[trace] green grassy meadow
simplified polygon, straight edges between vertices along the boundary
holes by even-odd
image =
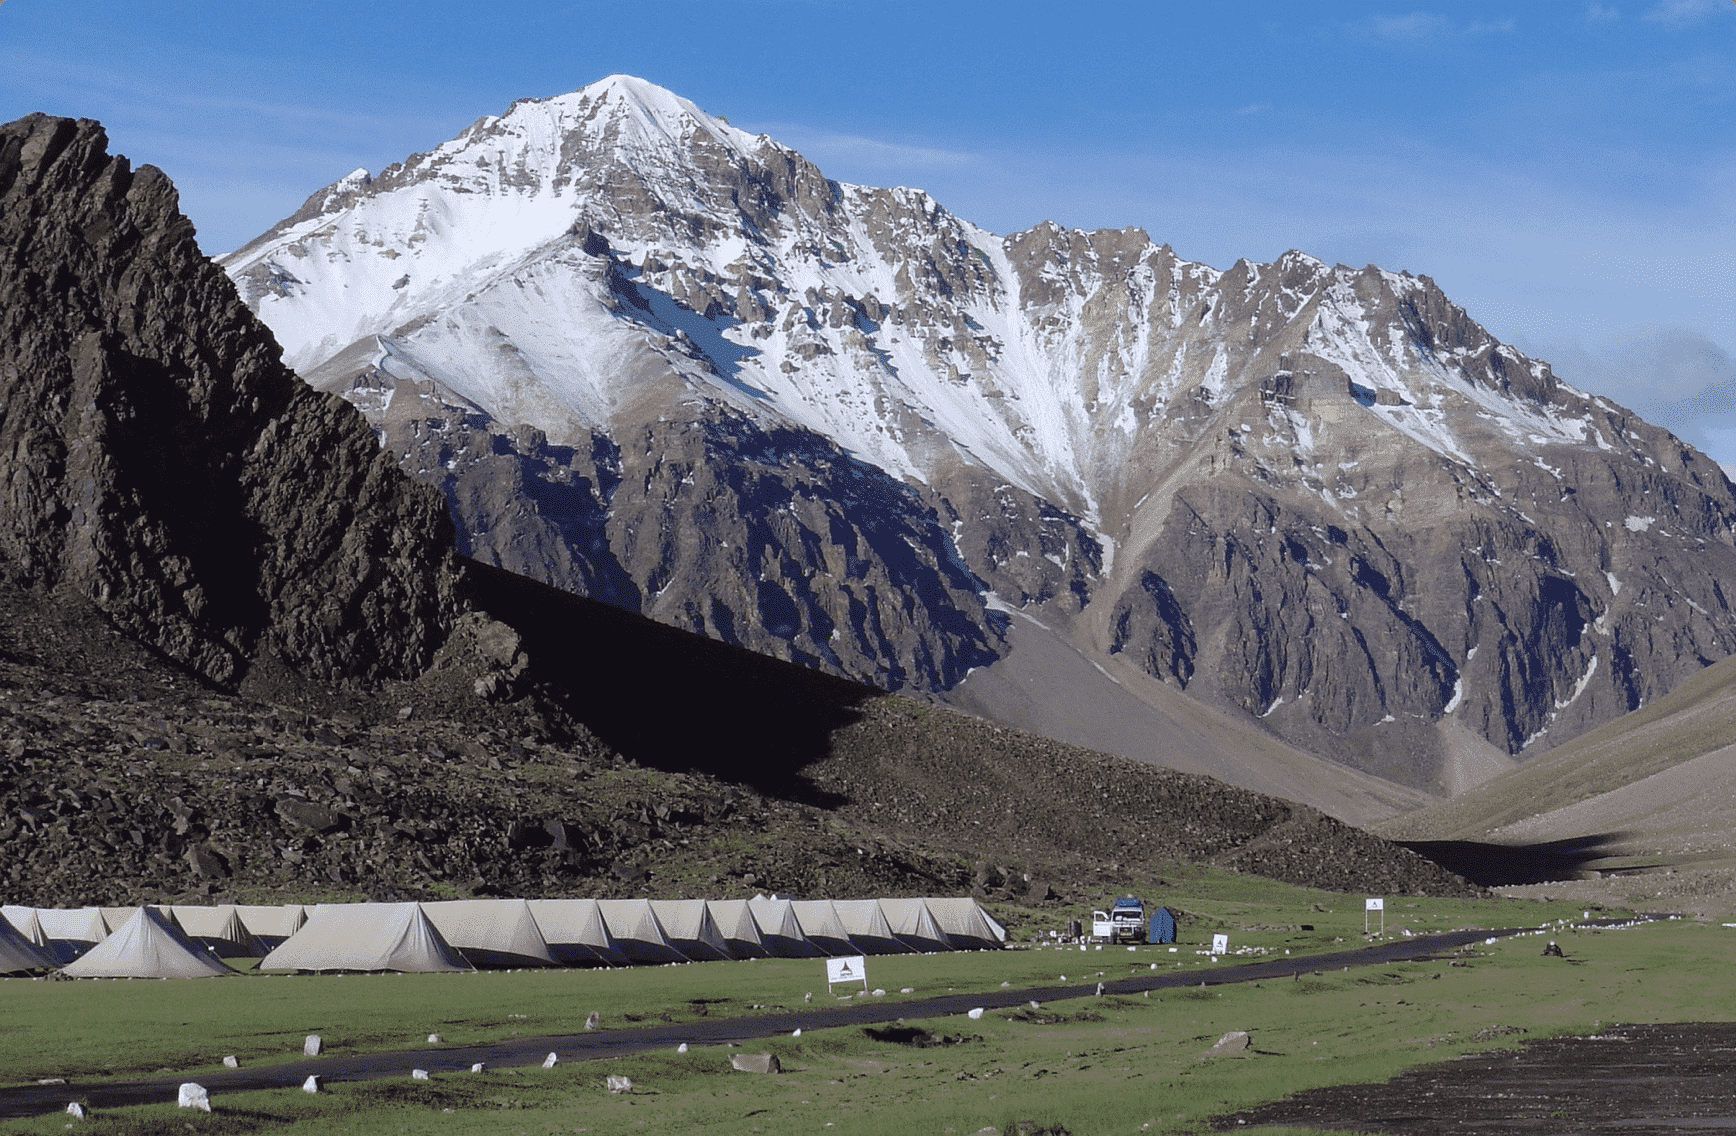
[[[1315,1086],[1383,1080],[1409,1066],[1516,1041],[1628,1022],[1736,1019],[1736,992],[1725,979],[1736,952],[1736,929],[1684,920],[1578,933],[1552,924],[1582,912],[1533,902],[1390,899],[1385,937],[1465,926],[1552,926],[1547,932],[1476,944],[1454,959],[1302,974],[1293,979],[1070,1000],[1027,1011],[903,1021],[904,1035],[963,1039],[922,1049],[872,1037],[859,1026],[747,1043],[741,1051],[777,1053],[786,1072],[776,1078],[732,1072],[727,1048],[706,1047],[536,1068],[332,1086],[317,1098],[291,1090],[214,1096],[210,1117],[162,1105],[103,1112],[78,1125],[93,1132],[473,1133],[959,1133],[1026,1120],[1085,1134],[1205,1131],[1209,1117]],[[333,1053],[419,1048],[433,1031],[450,1044],[578,1031],[590,1010],[603,1014],[603,1027],[750,1013],[827,999],[818,960],[767,960],[622,970],[395,976],[247,976],[205,981],[0,981],[0,1063],[10,1084],[63,1075],[77,1082],[171,1071],[193,1078],[233,1052],[247,1065],[298,1059],[303,1035],[320,1032]],[[1314,953],[1364,942],[1362,897],[1312,893],[1225,875],[1172,902],[1190,912],[1179,948],[1022,949],[991,953],[870,958],[869,977],[890,1002],[958,991],[1097,980],[1178,969],[1201,973],[1253,957]],[[1233,1057],[1200,1058],[1225,1031],[1249,1030],[1253,1047]],[[68,1116],[0,1122],[0,1133],[64,1133]],[[1218,930],[1229,934],[1232,954],[1216,963],[1195,952]],[[611,1072],[632,1078],[633,1093],[612,1096],[603,1085]],[[1566,959],[1541,955],[1550,937],[1561,943]]]

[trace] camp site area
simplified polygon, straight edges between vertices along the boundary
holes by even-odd
[[[67,1123],[109,1132],[891,1132],[1067,1131],[1071,1133],[1261,1131],[1294,1095],[1383,1084],[1408,1070],[1448,1069],[1562,1038],[1629,1038],[1576,1045],[1634,1048],[1654,1025],[1736,1022],[1736,998],[1726,982],[1736,931],[1711,920],[1626,921],[1621,913],[1526,901],[1390,898],[1384,931],[1364,935],[1364,899],[1228,877],[1177,902],[1186,912],[1177,944],[1034,946],[1037,927],[1008,932],[1015,949],[865,955],[866,983],[827,989],[827,955],[626,966],[531,966],[410,973],[243,971],[217,981],[0,980],[0,1066],[7,1070],[0,1092],[53,1092],[54,1111],[0,1121],[0,1132],[63,1132]],[[1306,959],[1475,927],[1511,930],[1416,959],[1334,969],[1309,967]],[[451,1060],[462,1049],[520,1039],[557,1059],[471,1069]],[[81,1121],[63,1111],[116,1081],[162,1086],[159,1101],[124,1107],[89,1107]],[[872,1022],[769,1034],[761,1027],[821,1007],[862,1007]],[[241,1070],[289,1069],[296,1085],[257,1091],[223,1091],[226,1056]],[[1597,1101],[1596,1085],[1565,1095],[1558,1084],[1535,1115],[1562,1123]],[[316,1094],[299,1091],[303,1078],[368,1057],[380,1061],[373,1080],[326,1079]],[[580,1059],[582,1039],[623,1039],[661,1030],[658,1046]],[[176,1107],[177,1085],[211,1080],[210,1114]],[[1280,977],[1225,983],[1235,966],[1275,964]],[[775,1076],[738,1071],[735,1056],[775,1056]],[[678,1046],[675,1036],[723,1036],[739,1020],[743,1040]],[[1127,993],[1116,985],[1171,975],[1181,984]],[[948,997],[957,1009],[922,1017],[912,1011]],[[320,1056],[303,1055],[308,1036],[321,1038]],[[1356,1131],[1411,1130],[1386,1128],[1369,1116]],[[978,1000],[996,1005],[973,1017],[963,1009]],[[1209,954],[1215,935],[1226,936],[1226,953]],[[1069,997],[1014,997],[1065,988]]]

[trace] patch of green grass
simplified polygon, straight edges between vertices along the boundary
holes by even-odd
[[[313,1098],[294,1091],[217,1096],[213,1118],[167,1107],[114,1110],[80,1127],[96,1133],[292,1131],[298,1136],[328,1133],[755,1133],[972,1133],[1023,1119],[1088,1132],[1203,1132],[1208,1118],[1316,1086],[1383,1080],[1412,1065],[1562,1032],[1590,1032],[1618,1021],[1736,1020],[1736,992],[1724,980],[1736,951],[1736,930],[1675,921],[1614,931],[1553,930],[1473,947],[1453,960],[1299,974],[1274,981],[1060,1001],[1041,1008],[902,1022],[903,1030],[838,1029],[747,1044],[746,1051],[776,1052],[787,1072],[774,1078],[732,1072],[726,1048],[663,1051],[596,1062],[352,1085]],[[0,1067],[16,1080],[69,1075],[77,1081],[168,1071],[193,1078],[233,1052],[247,1065],[298,1058],[302,1036],[320,1032],[335,1053],[420,1047],[431,1031],[453,1044],[578,1030],[593,1008],[611,1029],[636,1014],[645,1023],[801,1007],[804,992],[827,999],[819,960],[764,960],[610,971],[528,971],[449,976],[252,976],[200,982],[0,982]],[[1359,945],[1362,897],[1290,894],[1228,874],[1174,902],[1197,915],[1174,956],[1165,948],[1050,949],[869,959],[869,978],[891,1002],[958,991],[1086,982],[1179,969],[1203,975],[1223,966],[1193,952],[1221,924],[1231,941],[1277,953]],[[1387,938],[1402,928],[1530,924],[1580,912],[1526,902],[1393,899]],[[1252,1033],[1252,1049],[1236,1056],[1200,1059],[1220,1035],[1235,1028]],[[0,1123],[0,1134],[64,1132],[66,1116]],[[607,1073],[631,1076],[636,1091],[616,1097],[603,1088]],[[1541,955],[1550,936],[1562,943],[1566,960]],[[922,1034],[957,1044],[899,1045]]]
[[[1312,1087],[1383,1080],[1412,1065],[1565,1032],[1591,1032],[1619,1021],[1736,1020],[1736,994],[1723,979],[1736,952],[1736,931],[1676,921],[1622,930],[1559,934],[1567,959],[1542,956],[1546,936],[1525,936],[1475,948],[1452,964],[1420,962],[1235,986],[1180,989],[1057,1003],[1053,1017],[1004,1011],[903,1023],[908,1029],[881,1035],[959,1037],[958,1044],[914,1048],[852,1028],[775,1038],[744,1048],[777,1053],[786,1073],[775,1078],[732,1072],[727,1049],[669,1050],[589,1063],[334,1087],[319,1098],[288,1091],[215,1097],[213,1118],[191,1117],[195,1132],[241,1131],[213,1126],[238,1113],[263,1132],[293,1129],[297,1136],[349,1133],[703,1133],[727,1136],[804,1131],[849,1136],[908,1131],[962,1136],[1020,1120],[1062,1124],[1076,1136],[1114,1132],[1204,1132],[1209,1118]],[[154,1105],[96,1117],[86,1127],[92,1133],[182,1133],[189,1114]],[[1252,1047],[1240,1055],[1202,1058],[1218,1037],[1233,1028],[1251,1032]],[[0,1134],[64,1132],[64,1115],[0,1125]],[[603,1082],[611,1072],[632,1078],[632,1094],[610,1095]],[[531,976],[503,977],[508,988]]]

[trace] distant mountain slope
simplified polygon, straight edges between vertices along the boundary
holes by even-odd
[[[1659,701],[1548,752],[1454,800],[1384,822],[1377,827],[1390,838],[1410,840],[1472,840],[1525,845],[1595,838],[1581,857],[1587,868],[1624,866],[1624,857],[1694,856],[1736,862],[1736,798],[1728,790],[1736,785],[1736,660],[1726,660],[1705,669]]]
[[[1005,605],[1037,613],[1104,670],[1113,659],[1321,756],[1433,793],[1464,786],[1524,748],[1546,748],[1647,703],[1735,648],[1736,489],[1704,455],[1490,336],[1424,276],[1326,265],[1300,252],[1221,270],[1183,260],[1138,230],[1080,232],[1048,224],[1002,238],[953,215],[920,191],[839,184],[772,138],[749,135],[644,81],[616,75],[569,95],[523,101],[372,177],[359,170],[311,196],[299,212],[221,262],[309,380],[356,403],[406,469],[444,491],[466,553],[689,629],[891,689],[946,691],[1007,654]]]

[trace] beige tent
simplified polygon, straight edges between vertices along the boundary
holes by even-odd
[[[711,961],[728,960],[734,957],[726,940],[712,917],[705,900],[649,900],[652,910],[671,942],[682,954],[695,961]]]
[[[76,909],[36,909],[37,917],[57,962],[63,963],[71,961],[107,938],[108,931],[99,908],[87,907]]]
[[[176,924],[173,915],[153,907],[142,907],[124,924],[102,942],[65,967],[62,972],[73,977],[194,978],[226,975],[235,973],[187,937]]]
[[[418,903],[358,903],[354,904],[322,904],[315,907],[305,923],[296,933],[260,961],[260,969],[438,972],[469,971],[473,969],[432,924]]]
[[[175,905],[172,910],[177,921],[190,938],[212,949],[220,958],[261,957],[268,952],[249,931],[233,905],[211,906]]]
[[[892,933],[916,951],[925,953],[955,949],[922,898],[900,898],[896,899],[880,899],[879,904]]]
[[[833,901],[833,906],[850,939],[860,953],[877,955],[911,953],[913,949],[894,935],[881,908],[880,901],[875,899]]]
[[[669,940],[648,899],[628,900],[598,900],[599,910],[605,925],[616,943],[629,960],[636,963],[686,962],[690,960]]]
[[[851,940],[832,902],[825,900],[791,900],[791,909],[807,941],[828,956],[849,956],[862,953]]]
[[[263,946],[268,950],[280,945],[298,930],[307,920],[306,910],[300,903],[278,905],[236,905],[235,910],[246,930]]]
[[[444,938],[476,967],[558,966],[526,901],[521,899],[474,899],[429,902],[422,905],[428,917]]]
[[[772,952],[765,943],[748,900],[706,900],[708,912],[734,958],[769,957]]]
[[[48,938],[42,927],[35,908],[18,905],[6,905],[0,908],[0,914],[29,941],[37,947],[46,948],[49,944]]]
[[[957,949],[1001,949],[1005,940],[1005,929],[993,920],[973,898],[940,898],[928,897],[924,901],[940,928]]]
[[[544,899],[528,901],[528,906],[553,957],[565,966],[597,963],[626,966],[630,961],[610,935],[595,899]]]
[[[49,968],[59,964],[48,949],[35,943],[6,916],[0,914],[0,974],[9,974],[40,968]],[[30,925],[36,925],[33,918]]]
[[[113,934],[129,922],[138,909],[138,905],[112,907],[108,906],[99,908],[108,934]]]
[[[786,958],[809,958],[821,956],[824,952],[808,940],[793,911],[791,901],[786,899],[770,899],[757,895],[746,902],[760,930],[762,943],[774,956]]]

